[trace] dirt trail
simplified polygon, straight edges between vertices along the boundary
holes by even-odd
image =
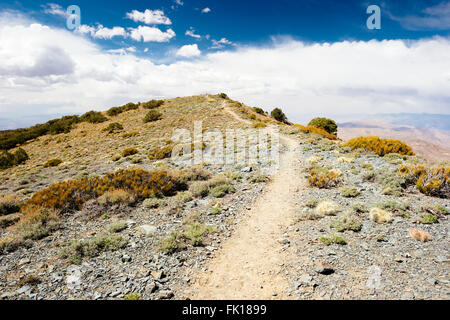
[[[207,272],[199,272],[194,278],[193,284],[187,290],[184,295],[189,298],[198,300],[209,299],[219,300],[224,299],[234,300],[246,299],[250,300],[261,299],[289,299],[286,292],[289,286],[285,273],[285,266],[295,258],[288,254],[286,250],[280,250],[284,246],[278,241],[283,237],[285,230],[293,221],[296,207],[298,200],[297,192],[304,187],[304,180],[301,176],[297,150],[299,144],[293,139],[280,135],[280,142],[288,148],[281,154],[279,170],[272,176],[263,193],[253,204],[250,210],[243,213],[243,217],[236,227],[231,238],[225,241],[222,247],[207,265]],[[240,118],[228,108],[224,109],[241,122],[247,122]]]

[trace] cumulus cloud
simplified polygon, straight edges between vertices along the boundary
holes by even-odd
[[[387,12],[391,19],[399,22],[405,29],[414,30],[446,30],[450,29],[450,1],[446,1],[448,2],[443,2],[435,6],[429,7],[423,10],[421,15],[411,15],[400,17],[394,15],[388,11]]]
[[[171,39],[176,36],[175,32],[171,29],[168,29],[165,33],[156,27],[140,26],[137,28],[130,28],[130,34],[131,38],[137,41],[150,42],[167,42]]]
[[[100,24],[95,27],[90,26],[86,25],[82,25],[76,29],[76,32],[83,34],[88,34],[97,39],[111,39],[114,37],[118,36],[123,37],[127,37],[127,33],[124,28],[120,27],[107,28]]]
[[[235,45],[234,43],[225,38],[223,38],[219,40],[212,40],[212,44],[211,49],[219,49],[225,47],[225,45]]]
[[[210,13],[211,11],[211,9],[207,7],[203,9],[200,11],[203,13]]]
[[[93,109],[101,110],[131,101],[143,101],[158,97],[173,97],[206,93],[225,92],[235,99],[268,110],[280,106],[293,121],[305,114],[315,116],[336,114],[414,112],[449,113],[450,95],[450,61],[447,56],[450,51],[450,38],[437,38],[414,41],[391,40],[377,41],[345,41],[333,43],[310,44],[288,39],[264,47],[238,46],[232,51],[222,51],[203,55],[194,60],[185,60],[159,66],[146,58],[136,56],[130,51],[123,55],[104,51],[90,40],[76,33],[25,22],[13,24],[0,20],[0,114],[0,118],[17,118],[25,115],[60,114],[80,113]]]
[[[60,5],[52,3],[47,3],[49,4],[43,5],[40,6],[43,7],[44,11],[44,13],[48,14],[55,15],[63,17],[67,17],[68,16],[66,10],[63,9]]]
[[[201,37],[200,35],[196,34],[195,35],[195,31],[191,26],[190,29],[186,31],[185,35],[195,38],[200,39]]]
[[[101,25],[99,25],[94,35],[94,38],[109,39],[110,39],[116,36],[126,37],[126,32],[124,28],[120,27],[106,28]]]
[[[176,53],[177,56],[189,58],[193,57],[197,57],[201,55],[201,51],[199,49],[197,44],[192,44],[194,45],[185,45],[178,49]]]
[[[172,24],[171,20],[167,17],[165,15],[163,11],[161,10],[151,10],[147,9],[143,12],[141,12],[137,10],[133,10],[132,12],[126,13],[126,17],[136,22],[140,22],[151,25],[163,24],[164,25],[170,25]]]

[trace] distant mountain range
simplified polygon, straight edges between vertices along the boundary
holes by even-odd
[[[382,138],[389,138],[401,140],[409,145],[413,148],[414,152],[432,161],[450,160],[450,116],[444,115],[433,115],[425,114],[421,115],[413,114],[406,114],[390,115],[378,115],[370,120],[366,120],[346,122],[338,124],[339,128],[338,136],[343,140],[347,140],[361,136],[378,136]],[[383,120],[378,120],[381,116]]]

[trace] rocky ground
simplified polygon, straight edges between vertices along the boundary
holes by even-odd
[[[1,299],[121,299],[129,293],[139,293],[142,299],[162,299],[177,298],[177,293],[171,288],[189,285],[190,278],[180,276],[187,269],[195,267],[200,268],[212,253],[218,249],[222,240],[231,236],[230,228],[237,215],[248,206],[261,191],[264,184],[249,182],[253,178],[261,175],[249,167],[242,168],[208,167],[213,172],[218,174],[232,168],[238,177],[234,183],[236,192],[221,199],[210,197],[192,200],[180,206],[174,205],[168,198],[166,207],[156,209],[148,209],[141,205],[135,208],[130,208],[126,214],[112,214],[107,218],[103,216],[96,219],[83,219],[86,209],[68,218],[64,224],[64,228],[39,242],[29,249],[23,249],[7,255],[0,255],[0,283]],[[81,265],[71,264],[60,256],[64,242],[74,240],[89,239],[102,234],[108,234],[108,227],[118,221],[125,221],[128,227],[119,234],[129,241],[125,248],[112,252],[105,252],[97,257],[84,260]],[[173,231],[179,230],[185,220],[197,214],[203,224],[214,226],[218,232],[208,236],[205,246],[194,247],[172,254],[161,253],[161,241]],[[209,214],[216,204],[220,202],[221,214]],[[40,283],[23,283],[24,279],[35,277]]]
[[[374,172],[380,170],[385,171],[399,166],[403,161],[393,164],[379,157],[361,155],[351,162],[342,162],[342,154],[337,154],[333,151],[322,151],[318,145],[305,144],[300,157],[304,159],[301,163],[305,168],[309,165],[307,160],[318,156],[324,157],[320,161],[321,165],[333,167],[344,172],[344,185],[356,187],[362,193],[354,198],[343,198],[339,189],[324,189],[310,188],[299,193],[300,217],[306,212],[311,211],[307,206],[313,199],[334,201],[338,206],[338,213],[316,220],[298,221],[287,229],[285,249],[298,257],[289,274],[292,284],[291,291],[294,298],[302,299],[448,299],[450,295],[448,222],[447,217],[442,217],[437,224],[420,224],[423,213],[422,206],[439,204],[450,210],[450,200],[428,197],[411,188],[400,197],[382,195],[382,188],[379,184],[363,181],[363,176],[368,170],[361,167],[371,163]],[[361,203],[369,209],[379,203],[387,201],[407,204],[407,211],[404,215],[396,214],[390,223],[379,224],[370,220],[367,212],[354,213],[352,204]],[[354,214],[363,225],[359,232],[347,231],[341,233],[330,227],[343,216],[350,213]],[[431,234],[431,241],[421,242],[414,239],[409,235],[410,227],[419,228]],[[346,245],[335,244],[327,246],[320,242],[319,237],[338,234],[346,240]]]
[[[156,209],[143,203],[101,209],[93,202],[88,202],[81,211],[64,217],[58,230],[29,247],[0,256],[0,299],[122,299],[136,293],[142,299],[182,299],[191,298],[186,290],[198,286],[198,277],[215,271],[219,280],[233,272],[230,278],[236,285],[230,296],[238,297],[243,287],[247,297],[259,297],[260,288],[273,299],[448,299],[450,291],[449,267],[448,215],[440,214],[436,223],[424,224],[423,219],[426,209],[438,205],[450,211],[450,200],[425,196],[412,187],[398,194],[388,193],[377,177],[387,173],[403,164],[418,161],[415,157],[380,157],[339,148],[338,143],[290,129],[282,130],[285,142],[281,149],[287,165],[274,175],[275,179],[266,179],[270,163],[265,162],[250,166],[203,166],[213,175],[226,174],[231,180],[235,191],[222,198],[212,196],[190,199],[165,198]],[[104,250],[97,256],[83,258],[78,264],[60,255],[70,242],[94,239],[100,235],[121,236],[127,246],[114,250]],[[182,230],[193,221],[212,228],[204,237],[202,245],[190,245],[173,253],[164,252],[162,243],[174,232]],[[327,189],[312,188],[307,182],[309,170],[313,165],[340,170],[344,178],[342,185]],[[139,167],[150,170],[166,167],[181,169],[169,161],[133,163],[133,159],[124,158],[118,162],[111,161],[99,168],[89,167],[98,174],[121,168]],[[62,166],[57,169],[59,173],[40,186],[38,175],[28,182],[36,192],[60,176],[75,176],[75,168]],[[381,206],[392,214],[392,220],[384,224],[370,220],[370,209]],[[254,260],[241,268],[241,260],[229,262],[230,270],[223,269],[219,263],[221,256],[241,258],[247,252],[252,252]],[[426,231],[432,238],[423,243],[410,237],[410,227]],[[3,190],[12,191],[21,184],[19,175],[13,181],[5,180]],[[359,225],[352,230],[340,231],[344,217]],[[282,279],[282,290],[279,283],[271,288],[270,279]],[[323,237],[339,239],[338,243],[329,244]],[[7,235],[10,229],[0,228],[0,237]],[[235,237],[243,232],[251,232],[251,237]],[[252,276],[252,289],[244,280]],[[261,210],[261,216],[253,209],[256,203]],[[348,188],[354,188],[357,192],[349,195]],[[203,296],[214,293],[206,288]],[[239,115],[228,109],[237,120]],[[239,252],[233,255],[234,244]],[[265,241],[260,247],[257,241]]]

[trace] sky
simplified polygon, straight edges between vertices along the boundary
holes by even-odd
[[[234,99],[269,110],[281,107],[292,121],[303,122],[314,116],[332,116],[344,119],[350,116],[380,113],[427,113],[450,114],[450,1],[434,0],[374,1],[349,0],[345,1],[281,0],[274,1],[232,0],[63,1],[47,2],[24,0],[0,2],[0,129],[14,128],[69,114],[79,114],[91,110],[103,110],[126,103],[199,94],[224,92]],[[373,4],[380,8],[380,29],[368,29],[366,21],[372,15],[366,9]],[[72,4],[80,8],[80,25],[66,22],[78,22],[66,10]]]

